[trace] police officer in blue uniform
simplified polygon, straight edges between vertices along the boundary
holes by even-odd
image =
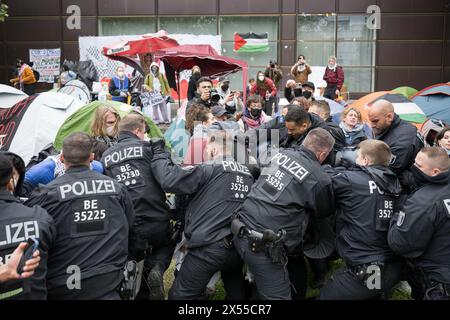
[[[402,264],[389,247],[387,240],[387,233],[390,220],[396,210],[401,189],[400,183],[395,175],[388,167],[392,155],[387,144],[381,141],[373,140],[367,140],[360,143],[355,167],[344,170],[338,167],[334,172],[332,179],[337,211],[336,216],[336,245],[338,253],[345,260],[345,265],[336,271],[322,289],[318,299],[346,300],[366,299],[383,296],[387,297],[392,287],[399,281]]]
[[[13,280],[0,284],[0,299],[28,300],[32,299],[37,300],[47,299],[47,291],[46,280],[48,252],[52,246],[56,234],[53,220],[44,209],[38,206],[34,206],[31,208],[24,206],[14,195],[16,189],[20,189],[20,182],[23,181],[23,172],[19,172],[14,168],[11,158],[15,158],[14,162],[22,162],[21,167],[25,167],[22,159],[15,154],[0,152],[0,265],[6,264],[9,259],[16,248],[21,242],[26,242],[29,238],[33,238],[39,241],[39,249],[41,260],[32,278]]]
[[[50,214],[55,222],[57,234],[48,262],[47,282],[49,299],[119,299],[118,287],[123,279],[123,268],[127,260],[129,228],[133,224],[134,216],[132,201],[125,188],[112,179],[89,169],[94,156],[92,152],[93,141],[86,133],[73,133],[64,140],[61,157],[66,169],[66,173],[48,184],[37,188],[26,203],[28,206],[41,205]]]
[[[131,113],[121,120],[119,127],[118,143],[104,153],[101,161],[105,169],[105,174],[114,179],[128,190],[133,201],[136,217],[130,240],[130,258],[137,261],[144,260],[144,280],[141,284],[140,292],[138,299],[145,299],[160,300],[165,298],[163,275],[170,264],[175,246],[171,241],[171,226],[170,222],[171,216],[166,201],[165,193],[155,178],[151,167],[152,153],[150,142],[144,141],[147,126],[144,117],[138,113]]]
[[[227,295],[227,299],[245,299],[245,284],[242,271],[243,263],[239,256],[232,246],[232,237],[230,226],[232,213],[243,203],[250,190],[253,183],[253,177],[247,167],[235,161],[232,156],[233,148],[233,139],[224,130],[211,131],[206,151],[208,159],[206,163],[184,169],[177,165],[173,164],[164,148],[163,140],[152,141],[153,153],[152,166],[155,176],[166,192],[192,195],[186,211],[184,233],[186,240],[187,255],[169,293],[169,299],[196,299],[200,297],[208,282],[215,273],[220,271]]]
[[[291,299],[291,290],[289,276],[286,266],[287,260],[286,255],[296,255],[302,251],[302,241],[308,221],[310,215],[325,217],[334,214],[334,199],[331,184],[331,179],[321,167],[321,163],[325,160],[332,149],[334,144],[334,139],[328,132],[321,128],[316,128],[309,132],[302,145],[298,150],[281,150],[272,157],[270,165],[262,170],[261,175],[253,186],[251,191],[233,220],[231,226],[234,236],[234,242],[236,249],[245,262],[249,270],[253,274],[257,290],[261,299]]]
[[[394,252],[408,259],[407,277],[412,289],[412,296],[416,299],[443,300],[450,300],[450,172],[449,174],[450,162],[447,154],[444,149],[436,147],[428,147],[421,150],[415,158],[415,163],[411,169],[418,187],[406,201],[401,211],[392,218],[388,235],[388,243]]]

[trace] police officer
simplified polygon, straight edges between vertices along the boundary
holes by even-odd
[[[55,221],[57,235],[48,262],[47,282],[49,293],[49,299],[120,299],[117,288],[122,281],[123,270],[128,254],[128,231],[134,217],[132,202],[126,190],[112,179],[88,168],[94,157],[92,150],[93,141],[87,134],[79,132],[67,136],[63,143],[61,159],[65,165],[66,171],[64,175],[57,178],[47,185],[38,187],[33,193],[26,204],[30,206],[38,204],[45,208]]]
[[[53,220],[44,209],[38,206],[30,208],[23,205],[19,200],[14,197],[15,190],[20,187],[17,182],[24,179],[9,160],[11,156],[21,161],[24,169],[24,162],[18,156],[10,154],[6,155],[3,151],[0,155],[0,265],[6,265],[11,258],[13,253],[19,243],[26,242],[29,238],[33,238],[39,241],[39,249],[41,260],[34,274],[31,278],[14,280],[0,285],[0,299],[31,299],[38,300],[47,298],[47,289],[45,279],[47,268],[48,251],[52,245],[56,233]]]
[[[144,284],[147,280],[149,291],[145,285],[141,286],[141,291],[138,298],[157,300],[165,299],[163,280],[164,271],[169,267],[175,246],[170,242],[171,230],[169,209],[166,203],[166,197],[164,191],[155,179],[150,164],[153,157],[150,142],[143,141],[146,133],[146,123],[144,117],[137,113],[132,113],[123,118],[119,125],[119,131],[118,144],[108,150],[104,153],[101,161],[105,169],[105,173],[127,188],[133,201],[136,216],[136,220],[132,230],[132,234],[130,238],[130,258],[137,261],[144,260]]]
[[[337,236],[336,245],[338,253],[345,260],[345,265],[336,271],[320,292],[319,299],[344,300],[368,299],[389,293],[391,289],[399,280],[401,269],[401,263],[389,247],[387,241],[387,233],[389,226],[389,222],[396,208],[398,197],[401,191],[400,183],[395,175],[388,167],[392,155],[387,144],[381,141],[373,140],[367,140],[360,143],[355,167],[346,170],[336,169],[332,178],[337,211],[336,216],[336,230]]]
[[[402,181],[402,174],[412,166],[414,159],[419,150],[423,147],[423,143],[417,134],[416,127],[402,119],[394,112],[394,108],[391,102],[382,99],[377,101],[369,108],[368,117],[373,131],[373,135],[375,139],[383,141],[390,147],[393,157],[389,166],[393,172],[397,174]]]
[[[209,280],[217,271],[221,271],[222,278],[227,292],[227,299],[245,299],[245,283],[242,273],[243,262],[232,246],[232,237],[230,229],[231,215],[244,201],[253,183],[253,178],[248,168],[244,165],[237,163],[231,155],[233,150],[233,139],[223,131],[212,131],[210,136],[206,151],[209,162],[185,169],[172,163],[168,153],[164,152],[163,142],[153,142],[153,148],[154,156],[152,160],[152,168],[156,178],[166,192],[170,192],[193,195],[186,210],[185,227],[184,232],[188,253],[169,293],[169,299],[195,299],[200,297]]]
[[[393,251],[408,259],[411,273],[408,274],[410,284],[413,290],[412,295],[415,299],[450,300],[450,201],[449,172],[450,164],[448,156],[444,149],[436,147],[428,147],[422,149],[415,158],[415,163],[411,168],[418,188],[406,201],[401,211],[392,218],[388,235],[388,242]]]
[[[247,265],[254,278],[259,295],[263,299],[291,299],[291,294],[289,276],[286,266],[286,254],[295,255],[301,252],[301,244],[308,220],[310,214],[320,217],[331,215],[334,211],[334,202],[331,185],[331,180],[320,166],[333,148],[334,140],[328,132],[320,128],[310,130],[303,144],[298,150],[280,150],[271,160],[270,166],[263,169],[259,178],[254,184],[250,193],[237,214],[238,219],[233,220],[232,225],[235,247]]]

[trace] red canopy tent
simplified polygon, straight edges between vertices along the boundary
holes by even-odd
[[[104,47],[103,50],[103,55],[111,59],[119,61],[131,66],[143,74],[144,74],[143,67],[140,60],[140,56],[148,53],[152,53],[157,50],[178,46],[178,42],[174,39],[169,37],[167,31],[162,30],[157,33],[139,36],[132,40],[127,41]]]
[[[243,88],[244,102],[246,98],[246,84],[247,80],[248,66],[245,61],[238,60],[224,56],[218,54],[216,50],[211,45],[180,45],[180,46],[165,48],[154,52],[154,58],[162,60],[165,64],[166,74],[171,71],[176,73],[179,80],[179,75],[181,71],[191,68],[196,65],[200,67],[202,72],[202,76],[222,76],[240,71],[241,69],[243,73]],[[179,92],[179,81],[177,90]]]

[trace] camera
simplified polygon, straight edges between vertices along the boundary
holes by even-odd
[[[210,91],[210,95],[211,103],[214,104],[218,103],[220,101],[221,97],[215,88]]]
[[[296,83],[296,86],[294,88],[294,96],[295,98],[300,97],[302,96],[303,92],[302,88],[302,84],[300,83]]]

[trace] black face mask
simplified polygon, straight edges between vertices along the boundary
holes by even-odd
[[[414,179],[414,184],[418,187],[422,186],[430,182],[431,177],[430,177],[421,171],[416,165],[412,165],[411,167],[411,171],[413,175]]]
[[[303,91],[303,97],[305,97],[307,99],[311,98],[312,94],[310,91]]]
[[[221,88],[223,92],[225,92],[229,89],[229,85],[222,85]]]
[[[192,75],[193,78],[195,79],[199,79],[200,77],[200,72],[194,72]]]
[[[251,114],[253,118],[258,118],[260,117],[262,113],[262,109],[253,109],[250,111],[250,115]]]

